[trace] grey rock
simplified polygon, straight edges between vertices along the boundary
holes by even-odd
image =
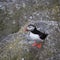
[[[10,57],[11,60],[14,58],[15,58],[14,55],[15,57],[15,53],[17,53],[16,55],[17,60],[18,58],[18,60],[23,58],[27,60],[30,59],[28,60],[33,59],[38,60],[36,59],[41,60],[45,60],[43,59],[48,60],[57,60],[58,59],[59,60],[60,59],[59,55],[60,57],[60,46],[59,48],[60,44],[59,46],[60,36],[59,38],[60,35],[58,30],[56,30],[57,26],[59,28],[57,21],[41,21],[37,20],[39,21],[33,21],[34,23],[37,27],[38,28],[42,28],[43,31],[46,32],[46,29],[44,30],[43,28],[51,27],[47,29],[48,32],[49,30],[49,34],[45,40],[45,41],[41,49],[35,48],[37,47],[32,47],[32,45],[34,42],[35,41],[30,41],[32,40],[28,37],[28,40],[26,36],[28,36],[27,34],[25,35],[22,34],[21,36],[19,33],[20,32],[12,34],[7,36],[4,40],[1,41],[0,45],[2,49],[0,52],[1,52],[0,56],[2,60],[3,59],[6,54],[6,53],[10,55],[5,57],[8,59],[10,59],[6,57]],[[6,46],[9,46],[9,48],[6,48]],[[20,55],[18,57],[17,58],[17,54]],[[1,56],[3,53],[3,58]],[[11,46],[12,43],[13,46]],[[11,48],[14,47],[16,48]],[[10,50],[10,54],[9,52]]]
[[[60,5],[60,0],[0,0],[0,60],[60,60],[60,20],[59,22],[60,18],[60,10],[59,3]],[[28,20],[29,23],[35,24],[39,31],[46,33],[48,33],[48,36],[44,41],[42,48],[40,49],[30,46],[35,42],[30,40],[32,39],[26,37],[28,37],[28,34],[25,34],[18,32],[20,28],[24,26]]]

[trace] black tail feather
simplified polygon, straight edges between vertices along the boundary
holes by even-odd
[[[40,37],[41,39],[45,39],[48,35],[49,34],[42,34]]]

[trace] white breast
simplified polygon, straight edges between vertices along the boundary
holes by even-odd
[[[36,40],[40,40],[40,39],[39,35],[35,34],[34,35],[31,31],[29,35],[31,38],[31,39]]]

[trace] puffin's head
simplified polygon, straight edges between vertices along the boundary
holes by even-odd
[[[37,26],[32,25],[34,24],[30,24],[26,27],[26,31],[32,31],[37,28],[35,27]]]

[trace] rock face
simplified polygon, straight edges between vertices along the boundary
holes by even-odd
[[[60,0],[0,0],[0,60],[60,60]],[[28,38],[27,39],[28,33],[26,33],[22,30],[24,30],[24,26],[28,25],[30,23],[35,24],[37,26],[38,30],[40,30],[42,32],[48,33],[48,36],[44,41],[43,45],[41,49],[37,49],[36,47],[32,47],[31,45],[33,42],[34,41],[29,41],[32,39]]]
[[[0,60],[10,60],[8,59],[13,60],[24,60],[22,59],[27,60],[60,60],[60,43],[59,45],[60,39],[60,33],[59,22],[55,21],[43,21],[37,20],[39,21],[33,21],[28,23],[32,23],[32,22],[36,25],[39,30],[43,32],[48,33],[48,36],[44,41],[43,45],[41,49],[39,49],[35,47],[33,47],[31,46],[32,42],[31,40],[30,42],[31,39],[25,37],[29,34],[27,33],[23,33],[23,31],[21,28],[20,31],[18,33],[12,34],[7,36],[0,44],[1,48],[0,46]]]
[[[59,7],[60,8],[59,4],[60,6],[60,1],[58,0],[0,0],[0,41],[6,37],[7,35],[17,32],[20,28],[21,26],[25,24],[25,22],[29,20],[29,21],[32,20],[60,20],[60,16],[59,18],[60,14],[59,11],[60,11]]]

